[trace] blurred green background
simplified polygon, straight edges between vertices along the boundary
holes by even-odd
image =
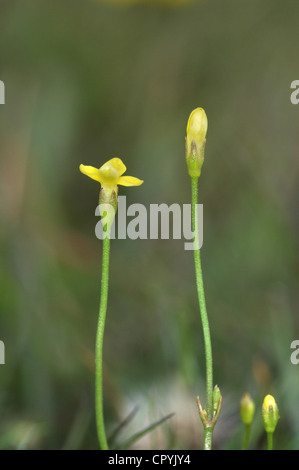
[[[244,435],[239,416],[239,401],[244,392],[249,392],[258,405],[250,447],[263,449],[266,443],[259,409],[266,393],[275,395],[281,417],[273,445],[280,449],[299,448],[299,367],[290,362],[290,343],[299,336],[298,311],[298,182],[299,178],[298,141],[299,107],[290,103],[290,83],[298,78],[298,2],[268,0],[128,1],[64,0],[38,1],[2,0],[0,6],[0,78],[5,84],[5,105],[0,106],[0,189],[1,193],[0,338],[5,343],[6,363],[0,367],[0,448],[51,449],[97,449],[94,413],[94,346],[100,291],[101,242],[94,236],[99,185],[78,172],[80,163],[98,167],[111,157],[122,157],[128,169],[127,174],[145,179],[140,188],[120,188],[120,195],[127,195],[127,204],[138,202],[148,207],[152,203],[190,203],[190,185],[184,158],[184,138],[188,116],[197,105],[205,108],[209,121],[206,157],[200,181],[200,201],[204,206],[204,239],[202,261],[214,356],[214,377],[223,394],[223,408],[215,432],[215,449],[239,449]],[[196,294],[192,253],[184,250],[183,240],[126,240],[112,241],[109,298],[105,342],[105,413],[108,435],[127,414],[138,406],[136,417],[119,436],[119,442],[159,417],[175,411],[173,418],[134,446],[140,449],[196,449],[202,446],[202,429],[195,403],[196,396],[206,397],[203,341]]]

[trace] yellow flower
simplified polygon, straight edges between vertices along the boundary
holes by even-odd
[[[130,186],[137,186],[141,185],[144,181],[135,177],[127,176],[121,176],[126,172],[126,167],[120,158],[112,158],[103,165],[98,169],[94,167],[90,166],[80,165],[80,170],[82,173],[99,182],[104,191],[108,194],[111,194],[113,190],[117,191],[117,185]]]
[[[126,169],[126,167],[120,158],[112,158],[98,169],[94,167],[81,164],[79,168],[82,173],[97,181],[101,184],[101,188],[99,202],[100,215],[102,216],[102,222],[106,232],[108,233],[113,222],[117,210],[118,200],[117,196],[118,192],[118,185],[129,186],[140,186],[144,181],[130,176],[122,176]]]
[[[264,399],[264,401],[262,407],[262,414],[264,425],[266,432],[274,433],[277,423],[279,419],[279,412],[278,407],[275,400],[273,396],[269,395],[267,395]]]
[[[206,114],[203,108],[197,108],[192,111],[189,117],[187,125],[186,136],[186,158],[189,174],[192,177],[199,177],[201,172],[201,168],[203,164],[207,130],[208,128],[208,122]]]
[[[186,133],[187,135],[187,139],[198,141],[198,143],[202,143],[206,137],[208,127],[208,123],[206,114],[203,108],[198,108],[194,109],[190,115],[188,120]]]
[[[264,399],[264,400],[263,404],[266,409],[270,408],[268,407],[273,407],[273,409],[276,405],[276,403],[274,397],[270,395],[267,395]]]

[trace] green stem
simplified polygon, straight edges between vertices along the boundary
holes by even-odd
[[[101,450],[107,450],[109,449],[107,441],[104,422],[103,403],[103,343],[105,323],[108,296],[109,274],[110,239],[108,235],[103,240],[102,267],[101,292],[101,297],[99,309],[99,314],[96,339],[95,356],[95,398],[96,420],[98,438]]]
[[[196,205],[198,204],[198,177],[191,177],[192,197],[192,228],[194,235],[194,245],[195,243],[194,256],[196,281],[199,305],[203,330],[206,362],[206,405],[207,417],[210,422],[213,418],[213,371],[212,352],[209,323],[206,306],[204,289],[199,244],[199,233],[198,214]],[[205,427],[204,444],[204,449],[212,449],[212,439],[213,427]]]
[[[248,450],[249,440],[250,436],[251,424],[245,424],[245,431],[243,443],[242,450]]]
[[[204,429],[204,450],[211,450],[212,448],[212,444],[213,430],[214,426],[205,426]]]
[[[273,450],[273,432],[268,432],[267,434],[268,448],[267,446],[268,450]]]

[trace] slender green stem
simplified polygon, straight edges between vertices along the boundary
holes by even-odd
[[[108,296],[109,274],[110,239],[108,235],[103,240],[102,267],[101,292],[101,297],[99,309],[99,314],[96,339],[95,356],[95,397],[96,419],[97,430],[98,438],[101,450],[108,450],[108,446],[105,429],[103,407],[103,343],[105,323]]]
[[[205,426],[204,429],[204,450],[210,450],[212,449],[212,445],[213,431],[214,426]]]
[[[248,450],[249,441],[251,428],[251,424],[245,424],[245,430],[243,443],[242,450]]]
[[[267,441],[268,447],[267,445],[268,450],[273,450],[273,432],[267,432]]]
[[[198,202],[198,177],[191,177],[192,197],[192,228],[194,235],[194,256],[196,281],[199,305],[203,330],[205,350],[206,366],[206,409],[209,422],[213,419],[213,371],[212,352],[209,323],[206,307],[201,262],[199,243],[199,230],[197,206]],[[205,429],[204,441],[204,449],[212,449],[212,439],[213,427],[209,427]]]

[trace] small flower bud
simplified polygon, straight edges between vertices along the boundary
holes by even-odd
[[[206,141],[206,137],[208,125],[207,117],[205,111],[201,108],[196,108],[191,113],[187,124],[186,141],[186,159],[189,175],[192,177],[199,177],[201,173],[201,168],[203,164],[204,160],[204,154]]]
[[[216,385],[215,384],[213,391],[213,413],[216,414],[218,410],[221,398],[221,393],[219,387]]]
[[[240,404],[240,414],[242,422],[246,425],[250,425],[252,422],[254,417],[255,411],[255,402],[252,400],[251,396],[247,393],[245,393],[242,398]]]
[[[264,400],[262,407],[262,416],[264,424],[265,430],[268,433],[273,433],[275,430],[277,423],[279,419],[279,411],[277,405],[273,396],[269,395],[267,395]]]

